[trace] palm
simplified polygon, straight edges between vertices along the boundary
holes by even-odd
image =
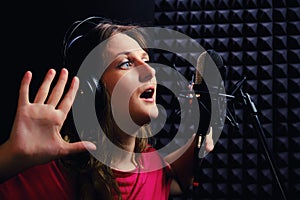
[[[63,142],[59,131],[64,119],[63,118],[64,114],[59,111],[54,109],[49,106],[40,104],[32,104],[23,106],[19,109],[17,114],[14,128],[15,138],[16,145],[20,144],[20,147],[31,154],[35,154],[34,157],[43,157],[43,154],[48,154],[49,157],[55,156],[59,152],[55,152],[60,148],[60,146]],[[38,158],[39,160],[42,158]],[[29,141],[27,142],[23,141]]]
[[[62,71],[62,72],[57,83],[50,94],[48,96],[50,85],[55,75],[54,70],[48,72],[37,94],[33,103],[29,103],[28,96],[29,85],[31,78],[31,74],[27,73],[23,78],[21,87],[17,112],[12,131],[11,140],[16,148],[20,148],[19,151],[25,155],[30,157],[30,162],[35,164],[44,163],[56,158],[66,155],[73,152],[84,151],[88,142],[68,143],[63,140],[60,134],[60,130],[64,122],[74,100],[76,92],[78,88],[78,79],[73,79],[71,86],[66,94],[62,99],[62,96],[67,79],[68,74],[66,70]]]

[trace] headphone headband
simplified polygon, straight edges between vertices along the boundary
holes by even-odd
[[[63,57],[66,58],[67,56],[67,51],[74,42],[81,38],[86,34],[92,29],[97,26],[100,21],[104,21],[106,19],[105,18],[97,16],[93,16],[82,20],[76,21],[68,28],[64,36],[63,43],[63,50],[62,48]]]

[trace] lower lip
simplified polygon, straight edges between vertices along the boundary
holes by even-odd
[[[154,99],[153,98],[149,98],[145,99],[147,98],[143,98],[141,99],[145,102],[152,103],[154,103]]]

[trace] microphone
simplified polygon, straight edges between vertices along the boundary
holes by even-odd
[[[226,79],[227,73],[227,68],[224,64],[222,57],[214,50],[206,50],[199,55],[197,59],[196,68],[187,89],[180,90],[180,96],[189,101],[187,106],[191,105],[196,97],[199,108],[200,119],[198,123],[198,127],[196,131],[195,129],[196,134],[197,146],[196,144],[198,150],[204,150],[201,146],[205,140],[206,135],[212,132],[211,130],[217,128],[223,128],[223,123],[225,116],[227,119],[225,104],[226,99],[233,99],[236,97],[232,94],[226,94],[224,90],[224,79]],[[205,153],[201,153],[202,151],[196,154],[200,157],[204,157]],[[179,110],[176,114],[182,114],[183,110]],[[214,112],[212,112],[212,107]]]
[[[221,120],[215,122],[216,126],[222,120],[222,116],[225,116],[225,118],[232,126],[237,128],[238,124],[234,116],[230,110],[225,108],[226,107],[221,107],[222,103],[219,103],[226,100],[226,99],[230,100],[234,100],[238,98],[236,94],[245,81],[246,77],[243,77],[243,79],[236,83],[233,89],[234,90],[230,90],[229,94],[224,93],[219,91],[224,87],[226,79],[227,81],[228,69],[224,63],[222,58],[216,51],[212,50],[208,50],[202,53],[198,58],[197,63],[197,70],[195,73],[196,77],[195,80],[197,80],[193,85],[193,89],[195,93],[202,108],[208,110],[206,107],[209,107],[210,101],[209,97],[212,97],[212,101],[214,104],[214,106],[218,106],[217,113],[217,118]],[[209,87],[209,92],[206,83],[201,76],[201,74],[206,77],[210,78],[215,77],[213,73],[212,67],[216,66],[220,73],[222,79],[215,81],[210,81],[210,79],[205,79],[208,83]],[[211,60],[214,62],[215,66],[212,66]],[[186,90],[181,92],[186,93]],[[199,97],[202,96],[202,98]]]
[[[227,68],[224,64],[222,57],[215,51],[211,49],[200,54],[200,55],[197,60],[197,64],[196,69],[197,69],[195,73],[195,84],[201,84],[203,80],[203,77],[204,73],[209,74],[209,73],[213,73],[212,68],[213,70],[214,64],[217,67],[220,73],[223,80],[225,80],[227,76],[227,72],[228,72]]]
[[[227,94],[223,92],[220,92],[222,87],[223,87],[227,77],[228,72],[227,67],[224,63],[222,58],[216,51],[212,50],[208,50],[202,53],[201,53],[197,60],[197,64],[196,69],[191,82],[189,90],[181,90],[182,96],[189,97],[194,97],[190,95],[191,93],[191,89],[193,90],[196,97],[200,97],[201,94],[209,94],[215,98],[221,97],[225,97],[229,99],[233,99],[236,97],[232,94]],[[218,78],[213,74],[217,72],[211,68],[215,68],[216,66],[222,78],[216,81],[215,78]],[[203,78],[204,76],[209,78],[204,81]],[[207,82],[209,86],[209,91],[206,83]],[[212,81],[209,79],[215,79]]]
[[[193,84],[201,84],[203,80],[201,73],[202,75],[204,72],[205,59],[208,53],[206,50],[205,52],[201,53],[197,60],[197,62],[195,74],[195,83]]]
[[[193,189],[196,190],[199,185],[201,179],[198,171],[198,167],[202,164],[205,152],[204,148],[202,147],[205,140],[209,125],[211,114],[210,107],[211,109],[210,100],[210,95],[204,80],[203,77],[205,69],[207,55],[209,54],[208,51],[205,51],[198,56],[195,72],[193,79],[196,81],[191,83],[191,87],[194,91],[198,101],[200,107],[199,112],[200,110],[200,119],[198,123],[198,127],[196,132],[195,141],[196,143],[194,149],[194,170]],[[195,91],[197,87],[197,92]],[[200,90],[201,87],[201,92]]]
[[[208,120],[204,120],[206,119],[210,119],[210,99],[208,95],[208,100],[206,97],[206,102],[204,103],[200,100],[200,96],[207,96],[209,93],[207,89],[206,85],[203,80],[204,69],[205,69],[206,58],[209,54],[208,51],[203,51],[205,52],[201,53],[197,60],[197,62],[195,74],[195,81],[196,82],[192,83],[192,87],[195,91],[195,85],[197,85],[197,88],[201,87],[202,93],[198,92],[199,93],[195,92],[198,102],[200,105],[200,119],[197,132],[196,133],[196,142],[197,140],[196,147],[196,155],[194,156],[198,156],[199,152],[200,149],[205,139],[206,133],[207,132],[206,128],[207,128],[209,123]],[[204,117],[202,116],[207,115]]]
[[[220,92],[224,85],[224,80],[226,77],[227,72],[227,68],[224,64],[222,57],[214,50],[207,50],[200,54],[197,60],[197,64],[195,74],[195,82],[191,84],[194,86],[192,87],[195,93],[200,107],[200,111],[201,119],[199,123],[199,127],[196,134],[200,137],[197,145],[199,149],[200,148],[205,139],[206,134],[210,131],[210,120],[212,116],[211,110],[212,106],[217,109],[217,113],[216,117],[221,119],[222,111],[225,108],[221,108],[222,103],[221,105],[220,101],[224,101],[224,98],[234,98],[234,95],[228,95],[223,92]],[[216,76],[216,66],[222,76]],[[218,122],[214,122],[214,124],[218,124]]]
[[[234,99],[234,95],[229,95],[224,92],[224,81],[226,77],[227,73],[227,67],[224,65],[222,57],[216,52],[213,50],[207,50],[200,54],[197,60],[195,75],[195,82],[191,84],[194,91],[198,101],[200,109],[200,118],[196,135],[196,145],[194,149],[195,166],[194,167],[194,179],[193,183],[194,189],[198,186],[201,179],[198,171],[197,170],[202,163],[206,154],[208,153],[206,150],[206,146],[202,146],[208,138],[213,140],[213,133],[216,128],[222,127],[222,121],[223,111],[226,110],[222,105],[225,105],[221,102],[228,98]],[[212,113],[211,108],[217,108],[216,112]],[[216,76],[218,72],[222,76]],[[214,120],[212,123],[209,121]]]

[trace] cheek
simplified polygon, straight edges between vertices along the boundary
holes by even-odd
[[[136,70],[127,71],[123,71],[121,70],[117,72],[113,72],[105,74],[102,78],[103,83],[106,85],[106,89],[111,96],[113,92],[116,91],[120,91],[129,93],[133,93],[138,86],[139,88],[138,74],[134,71]]]
[[[128,111],[129,107],[133,107],[137,105],[137,98],[138,94],[137,90],[138,84],[134,79],[134,77],[125,75],[121,78],[119,77],[115,77],[115,79],[106,82],[106,88],[110,96],[112,106],[117,109],[117,112],[122,112],[126,108]]]

